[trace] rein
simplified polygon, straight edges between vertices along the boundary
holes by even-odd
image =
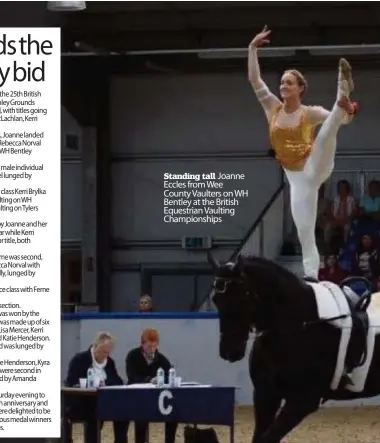
[[[309,321],[305,322],[302,323],[301,328],[305,328],[309,326],[316,325],[314,324],[327,323],[333,321],[342,319],[350,317],[350,315],[348,314],[345,314],[341,315],[329,318],[319,319]]]
[[[294,333],[298,332],[298,331],[307,329],[309,327],[316,325],[325,323],[350,317],[350,315],[348,314],[343,314],[345,315],[341,315],[329,318],[319,319],[302,322],[302,323],[289,328],[269,329],[259,331],[258,335],[266,335],[277,332],[286,332],[286,331]]]
[[[254,327],[251,327],[249,332],[254,334],[258,336],[267,335],[272,333],[286,331],[294,333],[312,326],[346,318],[350,317],[350,315],[342,315],[324,319],[318,319],[310,321],[304,322],[301,324],[291,328],[285,330],[281,328],[276,330],[277,329],[270,329],[256,331]],[[240,335],[240,331],[235,333],[234,331],[229,334],[236,337]],[[248,341],[248,337],[243,340],[246,342]],[[220,337],[224,335],[223,333],[220,333]]]
[[[349,313],[329,318],[319,319],[307,321],[303,322],[295,328],[290,328],[293,330],[305,329],[308,327],[319,324],[327,323],[338,320],[350,317]],[[232,283],[232,279],[217,278],[216,280],[217,284],[215,286],[215,291],[220,294],[227,293],[228,285]],[[245,286],[244,278],[240,278],[235,279],[239,281]],[[271,332],[269,330],[263,330],[259,332],[262,334]],[[247,294],[249,291],[247,289]]]
[[[342,314],[334,317],[305,321],[300,324],[290,328],[294,332],[305,329],[312,326],[320,324],[327,323],[338,320],[344,319],[353,316],[350,314]],[[216,278],[216,285],[214,286],[215,292],[221,294],[226,293],[229,285],[233,280],[237,281],[245,287],[246,294],[250,293],[249,288],[248,290],[243,274],[240,277],[233,279]],[[267,334],[271,332],[275,332],[273,329],[259,331],[259,335],[263,334]],[[360,302],[363,306],[367,307],[370,301],[365,300],[366,303]],[[255,328],[250,327],[250,333]],[[281,328],[280,331],[285,329]],[[363,297],[365,299],[368,297]]]

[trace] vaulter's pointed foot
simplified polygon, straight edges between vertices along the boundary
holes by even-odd
[[[348,87],[348,91],[346,92],[351,93],[354,89],[354,83],[352,75],[352,68],[349,62],[344,58],[340,58],[339,63],[339,74],[338,78],[339,84],[346,80]]]

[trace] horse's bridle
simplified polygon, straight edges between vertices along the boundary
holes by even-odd
[[[229,285],[233,284],[237,284],[241,286],[245,296],[252,295],[251,292],[247,286],[246,281],[243,274],[239,274],[239,276],[233,277],[215,277],[213,286],[215,295],[214,297],[220,294],[224,294],[227,292]],[[229,334],[236,337],[242,334],[239,330],[238,332],[230,331]],[[247,342],[249,338],[249,332],[252,332],[254,328],[250,325],[249,331],[245,340]],[[223,332],[219,335],[223,336]],[[220,282],[220,287],[219,285]]]
[[[215,293],[219,294],[223,294],[227,292],[228,286],[231,282],[231,279],[224,278],[220,277],[215,277],[213,286]],[[218,287],[219,282],[220,283],[223,285],[220,287]]]

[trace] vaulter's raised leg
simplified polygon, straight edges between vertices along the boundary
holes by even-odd
[[[337,134],[347,115],[345,111],[340,107],[338,102],[345,97],[349,97],[354,88],[354,84],[352,76],[352,68],[346,59],[341,58],[339,62],[338,80],[337,87],[337,95],[335,103],[332,110],[329,115],[323,123],[317,136],[313,144],[313,148],[305,168],[305,173],[319,185],[325,182],[329,177],[334,167],[335,156],[337,144]]]

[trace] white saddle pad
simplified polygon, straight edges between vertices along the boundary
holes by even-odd
[[[341,329],[341,336],[333,379],[330,386],[332,390],[337,390],[345,370],[345,365],[344,365],[352,328],[352,320],[350,314],[350,309],[345,296],[339,286],[330,282],[321,282],[319,283],[310,283],[313,288],[318,308],[319,319],[328,319],[340,316],[348,316],[343,318],[330,321],[328,322]]]
[[[365,361],[362,366],[354,369],[351,376],[353,385],[347,385],[346,389],[358,393],[363,391],[364,389],[369,370],[371,365],[375,348],[375,341],[376,337],[380,332],[380,292],[372,294],[371,302],[367,310],[369,323],[367,338],[367,356]]]
[[[350,308],[343,292],[338,285],[330,282],[322,282],[318,283],[307,283],[313,288],[318,309],[318,314],[320,319],[328,319],[341,316],[348,315],[347,317],[328,322],[342,331],[333,379],[330,386],[333,391],[337,389],[345,369],[344,364],[352,329],[352,322]],[[372,360],[374,349],[376,335],[380,333],[380,292],[372,295],[372,300],[367,310],[369,318],[369,328],[367,338],[367,356],[366,360],[362,366],[354,370],[351,375],[352,384],[347,385],[345,389],[355,392],[360,392],[364,389],[365,383]],[[350,291],[350,288],[344,288],[344,290]]]

